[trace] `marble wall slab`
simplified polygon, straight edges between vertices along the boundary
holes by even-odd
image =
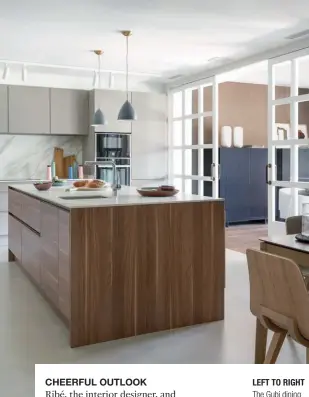
[[[76,155],[78,163],[82,163],[82,146],[83,138],[76,136],[34,135],[13,135],[11,134],[5,135],[0,134],[0,180],[13,179],[46,179],[46,166],[52,162],[54,147],[62,147],[65,155]]]

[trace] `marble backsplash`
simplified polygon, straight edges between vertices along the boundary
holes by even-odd
[[[76,154],[78,163],[82,163],[82,146],[83,138],[76,136],[34,135],[4,135],[0,134],[0,180],[31,179],[46,179],[46,166],[52,162],[54,147],[60,147],[64,149],[65,156]]]

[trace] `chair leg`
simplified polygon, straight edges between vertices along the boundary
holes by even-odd
[[[265,358],[264,364],[275,364],[276,362],[281,349],[286,336],[286,332],[277,332],[279,333],[274,333],[273,337],[271,341],[270,345]]]
[[[267,340],[267,329],[263,326],[258,318],[256,320],[256,331],[255,352],[255,364],[263,364],[265,359]]]
[[[306,348],[306,364],[309,364],[309,348]]]

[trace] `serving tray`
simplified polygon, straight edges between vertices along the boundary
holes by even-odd
[[[152,189],[148,189],[150,190],[144,189],[137,189],[137,191],[141,196],[146,197],[171,197],[176,195],[179,191],[180,190],[164,190],[156,189],[158,190]]]

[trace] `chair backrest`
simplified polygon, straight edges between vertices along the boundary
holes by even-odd
[[[287,329],[285,319],[292,319],[303,337],[309,340],[309,296],[302,275],[298,266],[291,260],[254,249],[247,249],[247,256],[250,284],[250,308],[252,313],[259,318],[263,319],[265,308],[271,312],[278,314],[273,318],[267,317],[281,328]]]
[[[287,218],[285,223],[286,229],[286,234],[288,235],[301,233],[302,231],[302,217],[301,215],[299,216],[292,216]]]

